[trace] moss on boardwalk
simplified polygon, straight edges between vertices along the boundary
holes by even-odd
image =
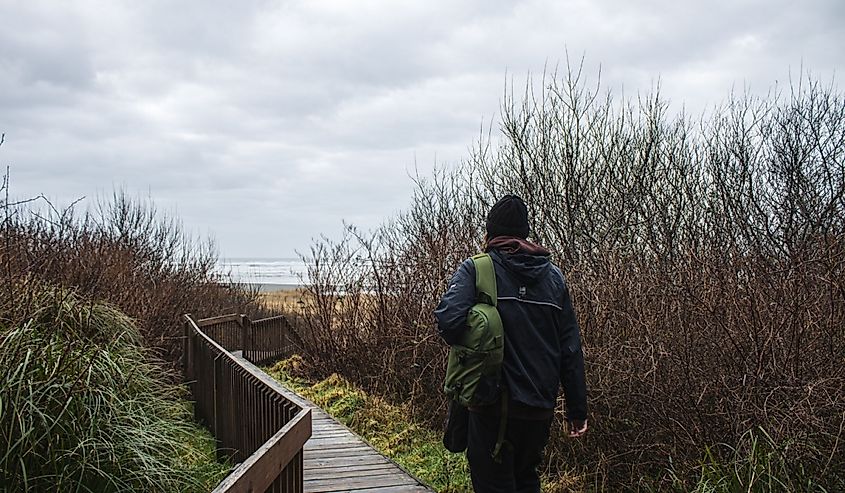
[[[294,357],[264,370],[287,387],[315,403],[336,419],[364,438],[378,451],[396,462],[439,492],[472,492],[465,455],[450,453],[442,446],[440,434],[409,421],[408,414],[402,407],[390,404],[376,396],[367,394],[336,374],[322,381],[315,383],[294,377],[298,360]]]

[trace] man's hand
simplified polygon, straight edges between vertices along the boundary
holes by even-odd
[[[582,436],[587,432],[588,428],[588,424],[586,419],[582,420],[572,420],[568,422],[568,426],[569,430],[568,435],[571,438],[578,438]]]

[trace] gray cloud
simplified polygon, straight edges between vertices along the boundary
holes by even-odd
[[[162,208],[176,210],[190,229],[215,235],[225,256],[288,256],[296,249],[306,250],[313,236],[338,233],[343,218],[370,229],[408,202],[411,184],[406,175],[417,164],[424,174],[436,161],[454,163],[466,155],[482,124],[494,120],[507,80],[521,87],[530,71],[537,79],[542,72],[586,54],[585,72],[593,79],[601,64],[603,85],[629,98],[659,83],[677,110],[683,102],[695,113],[724,98],[734,86],[764,93],[776,80],[782,84],[802,66],[827,79],[843,64],[845,6],[839,0],[714,2],[545,0],[398,3],[382,1],[180,2],[49,2],[0,0],[0,131],[7,133],[7,143],[0,150],[0,163],[12,165],[12,193],[22,197],[45,193],[59,204],[110,192],[114,186],[152,197]]]

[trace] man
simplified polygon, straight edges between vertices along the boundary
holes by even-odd
[[[504,358],[502,368],[502,382],[507,398],[505,444],[499,457],[492,456],[499,432],[501,403],[469,410],[467,454],[474,489],[477,493],[496,492],[540,492],[540,485],[537,471],[548,437],[559,388],[563,385],[570,438],[581,437],[587,430],[586,387],[579,329],[563,273],[549,259],[550,251],[527,240],[529,232],[527,208],[522,198],[507,194],[490,209],[486,222],[486,250],[493,260],[498,292],[497,306],[504,326]],[[475,269],[472,259],[467,259],[458,269],[435,311],[440,334],[449,345],[457,343],[465,329],[468,310],[476,302]]]

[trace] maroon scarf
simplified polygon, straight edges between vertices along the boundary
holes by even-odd
[[[550,251],[543,247],[519,237],[507,236],[498,236],[488,240],[483,251],[488,252],[493,249],[495,249],[507,254],[511,254],[522,253],[531,255],[550,256]]]

